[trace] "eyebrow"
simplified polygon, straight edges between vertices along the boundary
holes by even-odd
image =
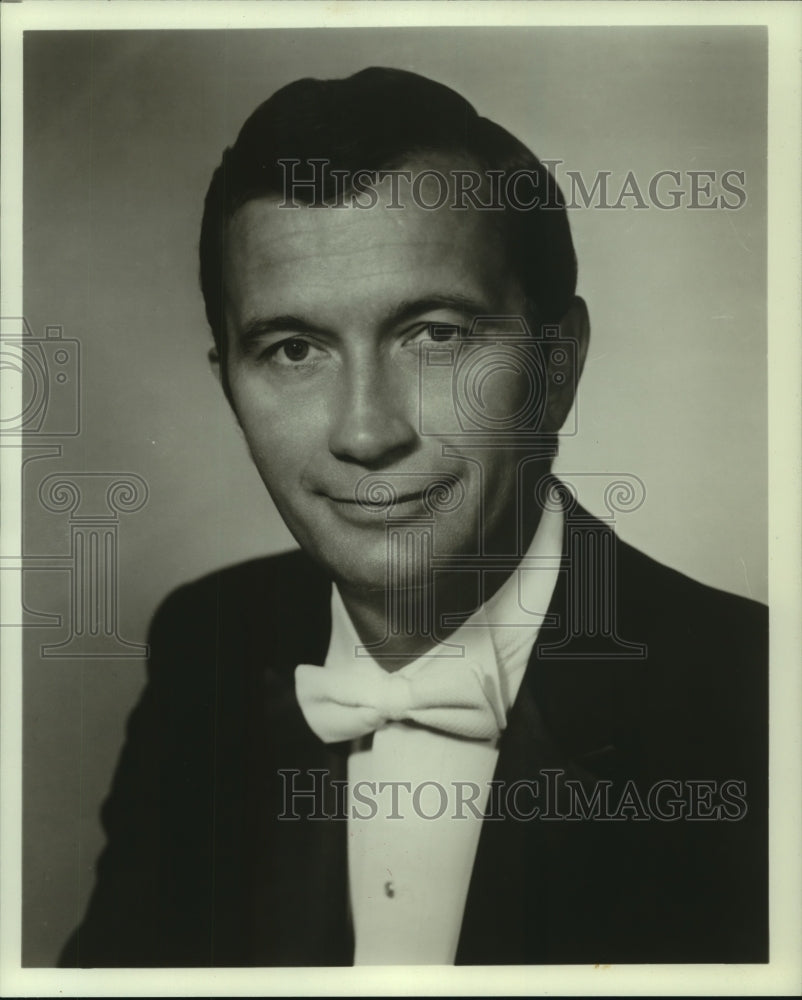
[[[384,328],[392,327],[426,313],[441,310],[449,310],[466,314],[474,318],[481,315],[487,315],[493,311],[484,303],[463,295],[457,293],[445,295],[436,295],[400,302],[382,324]]]
[[[443,295],[434,295],[421,298],[406,300],[399,303],[381,323],[380,327],[383,332],[418,316],[440,310],[449,310],[466,314],[473,318],[492,312],[486,304],[458,293]],[[259,317],[246,322],[239,334],[240,341],[244,344],[248,344],[264,336],[277,332],[329,336],[333,333],[332,329],[311,322],[296,314],[283,314],[271,317]]]
[[[290,314],[285,314],[267,318],[256,318],[246,323],[239,334],[240,341],[246,344],[268,334],[279,332],[289,332],[302,334],[323,335],[331,333],[326,328],[312,323],[298,316]]]

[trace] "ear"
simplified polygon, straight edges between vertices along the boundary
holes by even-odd
[[[541,429],[550,433],[557,433],[563,425],[574,401],[577,387],[584,365],[588,347],[590,332],[589,316],[584,299],[575,297],[560,322],[560,338],[566,350],[560,355],[558,345],[554,344],[547,357],[547,381],[549,396]]]
[[[230,390],[221,359],[219,350],[215,344],[208,352],[208,360],[213,374],[218,381],[229,404],[239,424],[239,419],[236,412],[231,395]]]
[[[208,359],[212,372],[218,381],[222,384],[222,372],[221,368],[220,355],[217,347],[214,346],[208,350]]]

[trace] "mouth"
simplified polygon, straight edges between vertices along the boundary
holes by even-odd
[[[327,495],[328,499],[335,503],[359,508],[367,510],[384,510],[402,504],[413,502],[423,503],[423,493],[418,491],[404,494],[390,498],[382,498],[374,501],[369,499],[356,499],[352,497],[340,497]]]
[[[350,520],[373,520],[377,514],[386,514],[394,512],[404,512],[408,513],[416,511],[427,512],[422,493],[420,490],[410,493],[402,493],[398,496],[378,498],[374,500],[363,498],[358,500],[353,497],[326,496],[340,513]]]

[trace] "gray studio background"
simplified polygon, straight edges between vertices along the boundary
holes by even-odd
[[[711,585],[763,600],[767,595],[765,240],[766,46],[761,28],[471,29],[444,28],[233,32],[27,32],[25,43],[24,283],[26,317],[36,335],[54,323],[82,345],[81,434],[62,441],[62,455],[27,462],[26,554],[51,556],[54,568],[26,575],[26,603],[35,610],[63,615],[63,628],[28,630],[24,679],[24,964],[49,965],[84,909],[102,836],[97,815],[124,736],[124,722],[145,681],[142,658],[56,659],[39,656],[40,645],[68,635],[68,577],[57,560],[70,550],[69,520],[37,502],[38,484],[51,472],[135,473],[147,483],[150,497],[141,511],[119,517],[119,632],[127,641],[143,642],[155,606],[175,585],[215,567],[292,545],[263,489],[205,360],[209,341],[197,280],[197,239],[203,197],[213,168],[246,116],[276,88],[300,76],[343,76],[373,63],[416,70],[452,86],[545,157],[591,178],[599,170],[613,171],[612,191],[629,169],[646,182],[657,170],[745,170],[748,201],[742,210],[576,210],[570,215],[580,264],[579,290],[589,303],[592,344],[579,397],[579,435],[564,441],[556,471],[633,473],[647,486],[644,505],[617,520],[620,535],[660,560]],[[597,514],[605,511],[589,476],[580,497]]]

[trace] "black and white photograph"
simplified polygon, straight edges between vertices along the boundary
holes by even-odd
[[[3,995],[434,993],[786,992],[799,974],[799,377],[799,8],[774,4],[117,3],[47,4],[3,4],[2,558]]]

